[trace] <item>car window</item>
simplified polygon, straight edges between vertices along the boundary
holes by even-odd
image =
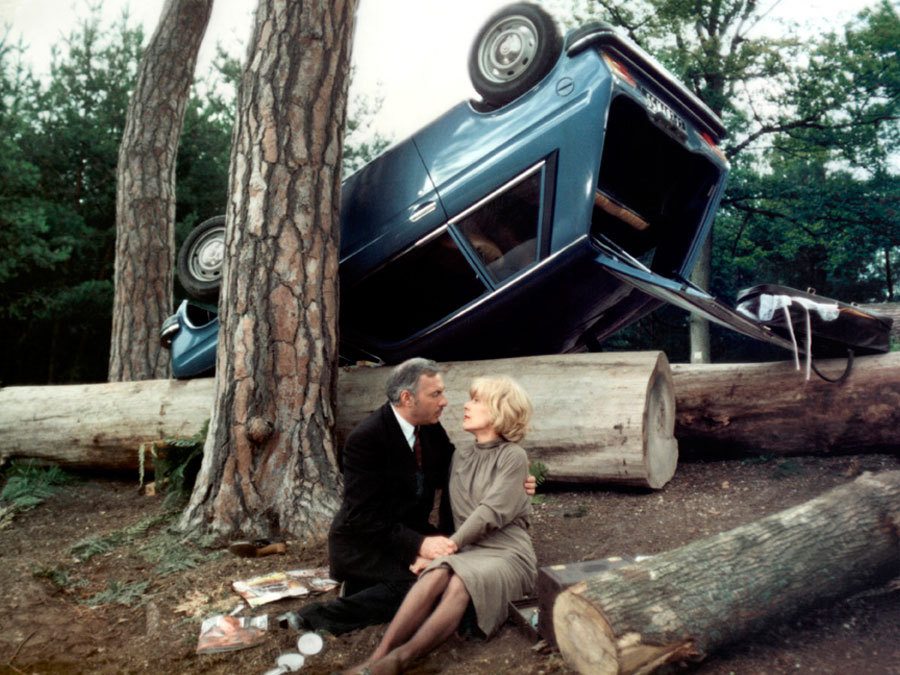
[[[344,292],[342,314],[350,326],[380,341],[395,342],[411,336],[472,301],[486,291],[486,287],[477,277],[475,271],[466,259],[446,227],[440,234],[413,248],[391,261],[356,285]]]
[[[496,195],[454,224],[467,239],[496,282],[501,282],[536,262],[542,176],[542,171],[534,171],[523,180]]]

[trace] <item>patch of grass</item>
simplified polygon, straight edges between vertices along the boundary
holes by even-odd
[[[120,583],[114,580],[109,581],[106,589],[88,598],[81,600],[80,603],[95,606],[106,604],[119,604],[127,606],[131,606],[137,603],[143,604],[143,596],[150,582],[146,581],[135,582],[130,584]]]
[[[43,567],[34,569],[32,575],[36,578],[43,578],[47,579],[56,586],[61,589],[67,589],[75,586],[84,585],[85,581],[73,581],[70,577],[70,568],[59,565],[54,567]]]
[[[755,457],[751,457],[741,460],[741,464],[748,465],[758,464],[762,464],[770,462],[774,457],[774,455],[769,454],[767,455],[760,455]]]
[[[195,568],[202,563],[219,556],[222,552],[204,553],[191,544],[185,542],[183,536],[170,529],[166,529],[155,536],[137,550],[137,554],[149,563],[156,564],[152,573],[156,576],[164,576],[176,572]]]
[[[786,478],[793,475],[798,475],[803,472],[801,465],[796,460],[788,459],[778,463],[775,468],[775,476],[777,479]]]
[[[15,511],[24,511],[35,507],[57,492],[60,486],[70,481],[72,477],[56,466],[42,466],[32,460],[14,460],[5,472],[6,482],[0,493],[0,501],[7,502]]]
[[[96,555],[106,553],[120,546],[134,543],[136,539],[144,536],[149,529],[163,523],[170,521],[178,511],[167,510],[144,518],[127,527],[102,536],[90,536],[83,539],[72,546],[68,551],[80,562],[85,562]]]

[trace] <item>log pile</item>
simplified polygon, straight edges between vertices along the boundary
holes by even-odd
[[[843,598],[861,590],[885,583],[900,573],[897,538],[900,531],[900,471],[866,475],[803,504],[733,530],[704,539],[631,565],[606,571],[558,595],[552,614],[556,641],[567,662],[581,673],[625,674],[649,672],[666,663],[688,659],[699,660],[712,651],[793,616],[810,607]]]

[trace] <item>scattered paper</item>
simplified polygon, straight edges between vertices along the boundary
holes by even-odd
[[[302,570],[295,570],[284,572],[275,572],[246,580],[234,581],[232,585],[233,589],[246,600],[250,607],[254,607],[288,597],[300,597],[315,593],[321,593],[333,590],[339,583],[329,578],[327,567]]]
[[[264,615],[255,617],[237,617],[221,615],[216,615],[206,619],[202,622],[196,653],[212,653],[242,649],[258,645],[263,639],[267,629],[268,617]]]

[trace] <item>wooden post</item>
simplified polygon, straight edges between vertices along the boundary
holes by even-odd
[[[889,580],[900,572],[897,537],[900,530],[900,470],[876,475],[866,473],[853,482],[830,491],[813,500],[755,522],[678,548],[637,563],[604,572],[560,594],[553,608],[553,622],[557,642],[565,660],[579,672],[611,674],[648,673],[666,663],[684,659],[700,659],[713,650],[788,618],[816,604],[832,601]]]

